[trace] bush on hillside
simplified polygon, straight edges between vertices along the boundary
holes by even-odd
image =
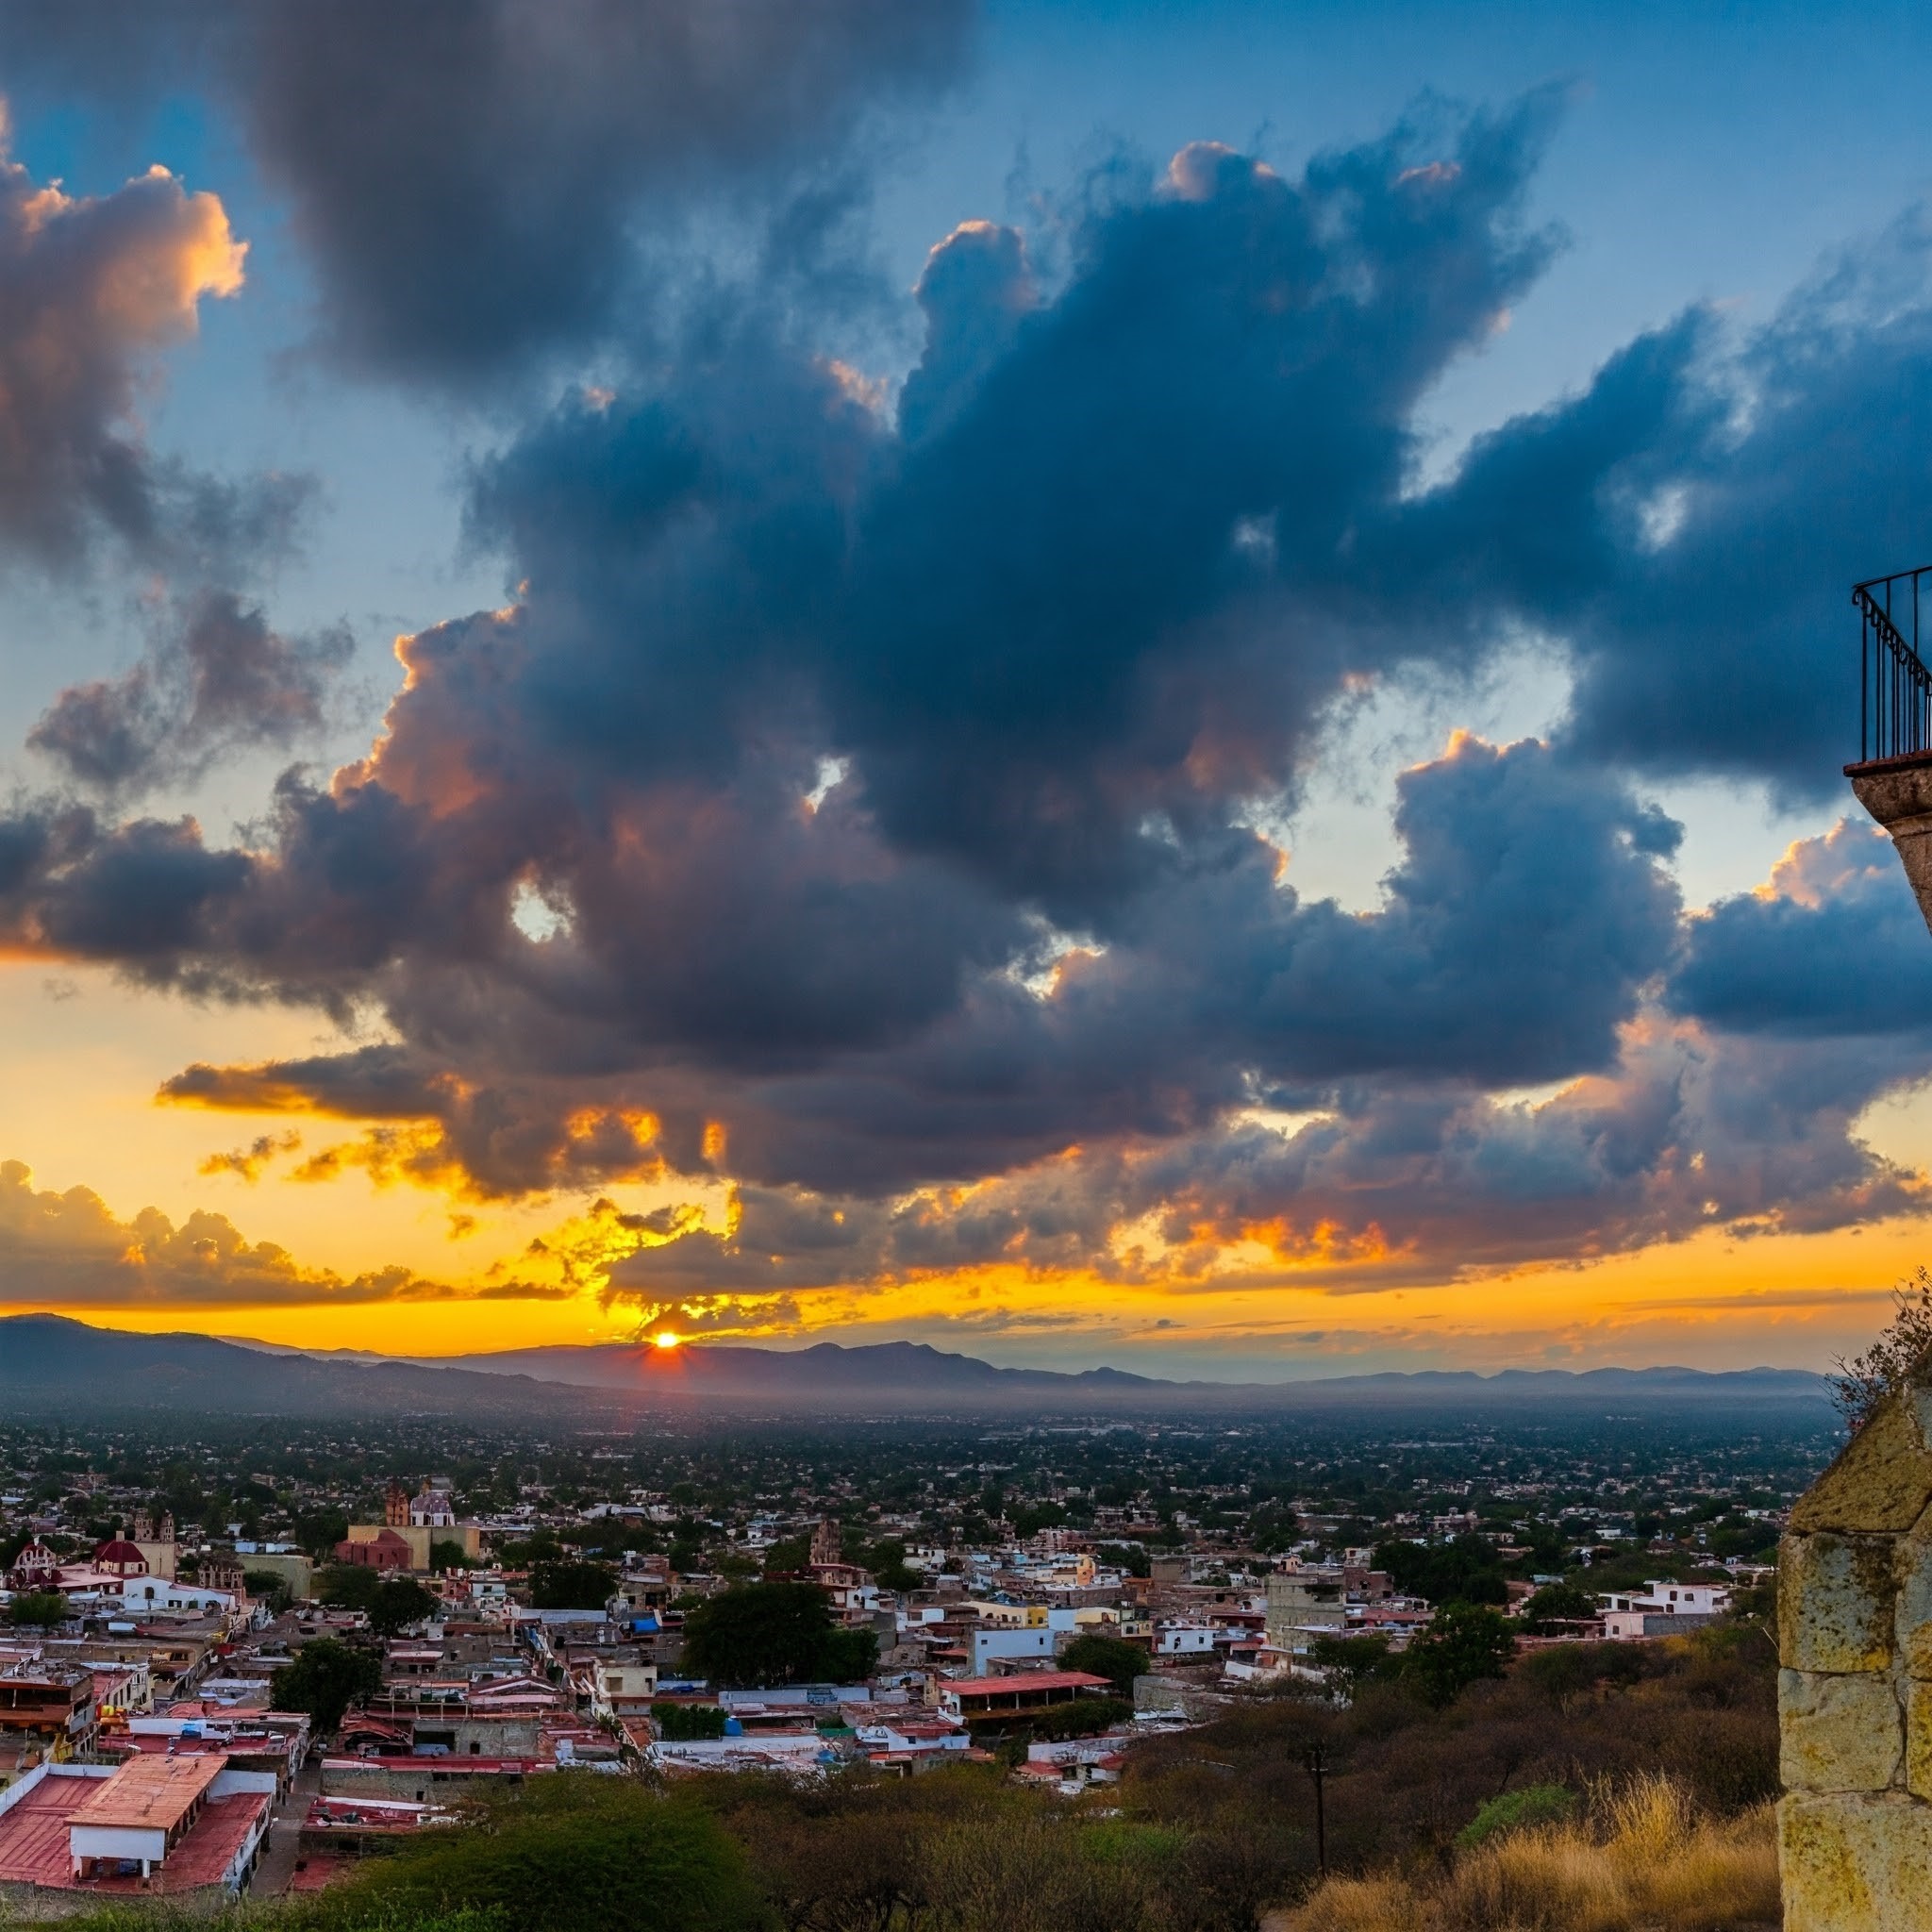
[[[631,1780],[581,1772],[561,1772],[474,1800],[464,1824],[418,1835],[327,1893],[290,1931],[341,1932],[416,1932],[441,1915],[468,1911],[508,1932],[757,1932],[772,1923],[738,1845],[706,1810]]]
[[[1511,1831],[1561,1823],[1573,1817],[1577,1806],[1576,1794],[1561,1784],[1539,1783],[1505,1792],[1486,1802],[1467,1826],[1456,1837],[1457,1848],[1468,1851]]]

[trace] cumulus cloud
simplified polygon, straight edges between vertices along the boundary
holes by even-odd
[[[1889,837],[1874,825],[1845,820],[1827,836],[1796,844],[1774,868],[1766,890],[1724,899],[1690,924],[1682,960],[1672,977],[1671,1001],[1675,1009],[1739,1034],[1807,1038],[1932,1035],[1932,958],[1921,941],[1924,923]]]
[[[0,821],[0,943],[205,994],[303,1001],[385,1030],[379,1042],[264,1066],[187,1068],[163,1089],[173,1102],[340,1118],[358,1131],[307,1156],[311,1180],[354,1169],[482,1196],[594,1188],[618,1176],[737,1188],[734,1212],[626,1230],[611,1290],[645,1301],[759,1296],[1000,1266],[1213,1283],[1236,1268],[1343,1281],[1584,1257],[1695,1231],[1817,1228],[1924,1209],[1924,1185],[1859,1141],[1862,1109],[1926,1071],[1924,940],[1881,843],[1849,827],[1794,852],[1763,891],[1686,919],[1670,869],[1678,828],[1633,788],[1632,766],[1801,779],[1830,714],[1788,630],[1732,623],[1690,647],[1697,585],[1739,585],[1740,519],[1867,489],[1779,440],[1886,367],[1909,415],[1910,309],[1812,291],[1748,340],[1696,313],[1627,346],[1582,393],[1496,429],[1440,486],[1418,487],[1418,403],[1533,282],[1557,243],[1523,212],[1554,99],[1483,116],[1424,116],[1291,176],[1208,144],[1135,188],[1116,167],[1083,198],[1050,276],[1018,233],[979,223],[942,242],[919,284],[927,349],[892,408],[790,315],[755,301],[563,400],[476,469],[470,519],[519,586],[511,601],[402,641],[406,680],[370,753],[320,783],[291,773],[247,846],[212,846],[194,824],[31,801]],[[1397,785],[1398,860],[1367,912],[1304,896],[1270,839],[1338,702],[1414,671],[1468,671],[1530,630],[1578,667],[1577,710],[1551,742],[1454,740]],[[1753,735],[1707,676],[1774,692],[1802,724]]]
[[[141,554],[217,558],[285,540],[306,491],[295,479],[267,479],[245,505],[236,491],[150,456],[134,425],[137,397],[158,353],[195,333],[202,298],[230,296],[242,289],[246,245],[235,238],[217,196],[189,191],[158,166],[104,197],[71,197],[57,184],[38,184],[0,149],[0,543],[44,562],[71,562],[98,530],[110,531]]]
[[[0,37],[15,71],[116,102],[198,82],[233,103],[266,175],[291,197],[295,228],[315,262],[331,345],[353,363],[408,375],[465,379],[500,373],[523,356],[595,335],[637,285],[632,242],[673,224],[667,211],[838,147],[873,103],[934,91],[958,71],[974,12],[969,0],[424,0],[399,8],[381,0],[234,8],[220,0],[162,0],[140,9],[82,0],[67,8],[10,11]]]
[[[76,684],[63,691],[29,733],[28,742],[81,784],[111,792],[130,791],[156,782],[192,779],[227,753],[245,747],[286,748],[324,727],[330,687],[349,664],[355,647],[346,628],[335,627],[306,638],[287,638],[271,629],[261,610],[245,605],[230,591],[204,591],[167,611],[158,634],[141,661],[118,678]]]
[[[541,1266],[520,1273],[501,1269],[481,1283],[453,1284],[428,1279],[399,1264],[347,1276],[305,1264],[275,1242],[249,1241],[225,1215],[198,1209],[177,1225],[160,1210],[148,1207],[124,1221],[92,1189],[37,1190],[25,1163],[0,1160],[0,1304],[12,1307],[243,1307],[355,1306],[402,1301],[563,1300],[578,1295],[584,1283]],[[244,1166],[277,1150],[258,1143],[229,1163]],[[542,1263],[541,1243],[530,1258]]]

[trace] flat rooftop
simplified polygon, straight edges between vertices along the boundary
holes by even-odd
[[[1110,1679],[1086,1673],[1042,1671],[1039,1672],[1018,1672],[999,1676],[941,1680],[939,1687],[941,1692],[950,1691],[964,1695],[1008,1694],[1025,1691],[1109,1688]]]
[[[126,1762],[106,1780],[92,1782],[84,1799],[70,1812],[70,1822],[80,1825],[174,1831],[227,1764],[225,1754],[210,1753],[187,1756],[139,1757]]]
[[[158,1873],[146,1883],[132,1875],[76,1881],[73,1878],[68,1823],[76,1810],[77,1787],[84,1782],[97,1787],[113,1780],[84,1780],[55,1774],[42,1779],[0,1817],[0,1883],[28,1884],[73,1892],[104,1896],[177,1894],[217,1885],[268,1806],[267,1793],[243,1793],[209,1798],[194,1826],[169,1855]]]

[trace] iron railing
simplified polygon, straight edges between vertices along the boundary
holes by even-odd
[[[1920,656],[1921,580],[1932,575],[1932,564],[1856,584],[1851,595],[1861,615],[1861,763],[1932,753],[1932,675]],[[1926,601],[1932,604],[1932,586]]]

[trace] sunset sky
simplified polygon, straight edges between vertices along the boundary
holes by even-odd
[[[1264,1380],[1394,1367],[1825,1364],[1880,1325],[1890,1284],[1932,1257],[1932,936],[1840,770],[1858,750],[1856,579],[1932,560],[1932,142],[1918,103],[1932,11],[1816,6],[1060,4],[934,0],[510,0],[285,7],[70,5],[0,10],[0,1310],[426,1355],[660,1332],[774,1343],[916,1338],[1003,1361]]]

